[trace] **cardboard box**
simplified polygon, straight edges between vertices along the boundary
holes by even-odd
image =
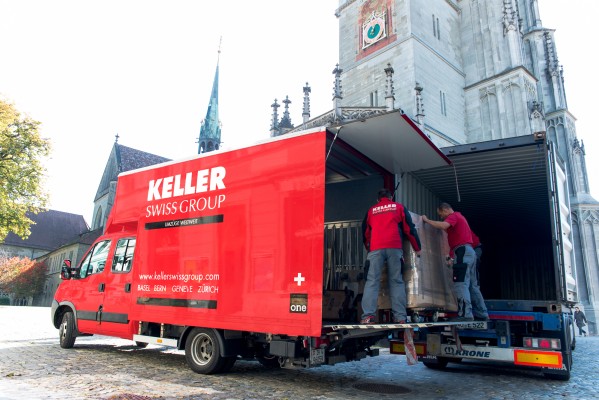
[[[449,253],[449,248],[445,231],[433,227],[422,222],[422,216],[412,213],[410,214],[418,232],[422,247],[420,259],[417,256],[408,241],[404,242],[404,273],[403,278],[406,283],[407,301],[407,308],[415,310],[430,309],[449,311],[457,311],[457,301],[452,289],[453,281],[451,268],[447,267],[446,258]]]
[[[405,283],[407,298],[406,308],[416,311],[427,309],[450,311],[457,311],[457,301],[452,289],[452,269],[447,267],[446,258],[449,253],[449,249],[445,231],[437,229],[423,223],[421,216],[411,213],[412,219],[418,232],[422,247],[421,256],[417,257],[409,241],[405,240],[403,244],[404,256],[403,278]],[[387,270],[386,265],[381,276],[381,283],[378,300],[378,310],[391,309],[390,294],[388,284]]]

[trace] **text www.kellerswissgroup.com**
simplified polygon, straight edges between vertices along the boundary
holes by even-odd
[[[170,273],[166,273],[164,271],[156,272],[152,274],[139,274],[139,280],[156,280],[179,281],[186,282],[217,281],[220,279],[219,274],[184,274],[180,273],[174,274]]]

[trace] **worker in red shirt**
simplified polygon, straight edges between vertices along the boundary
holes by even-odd
[[[402,239],[405,235],[418,255],[420,254],[421,246],[418,234],[407,209],[401,204],[393,201],[391,191],[382,188],[378,193],[378,203],[369,209],[362,226],[364,244],[368,252],[367,261],[369,265],[362,300],[363,313],[361,319],[362,324],[375,324],[375,316],[381,280],[381,276],[385,261],[387,262],[390,297],[394,323],[405,323],[407,318],[406,309],[406,297],[405,284],[402,277],[401,262],[403,256]]]
[[[443,221],[435,221],[428,219],[426,215],[422,216],[423,222],[427,223],[436,228],[446,230],[450,251],[450,258],[453,269],[454,292],[458,301],[458,316],[452,320],[461,321],[484,320],[488,320],[488,313],[479,285],[476,272],[476,254],[473,248],[472,232],[465,217],[461,213],[454,211],[448,203],[441,203],[436,211]]]

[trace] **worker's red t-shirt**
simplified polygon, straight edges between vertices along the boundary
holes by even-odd
[[[409,240],[415,251],[420,251],[421,247],[419,237],[408,211],[404,207],[402,204],[394,202],[386,198],[382,198],[376,205],[369,209],[363,226],[364,242],[370,251],[388,248],[402,249],[402,234]]]
[[[453,212],[443,220],[451,225],[446,231],[447,233],[449,246],[451,250],[451,254],[453,254],[453,249],[459,246],[463,245],[468,244],[472,245],[472,237],[471,230],[465,217],[459,212]]]

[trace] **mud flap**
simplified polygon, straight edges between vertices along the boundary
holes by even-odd
[[[463,349],[460,337],[459,336],[457,325],[456,327],[455,325],[451,327],[451,329],[452,335],[455,341],[455,344],[458,351],[462,351]]]
[[[418,363],[418,360],[415,347],[413,340],[413,329],[404,329],[404,345],[407,363],[409,365],[414,365]]]

